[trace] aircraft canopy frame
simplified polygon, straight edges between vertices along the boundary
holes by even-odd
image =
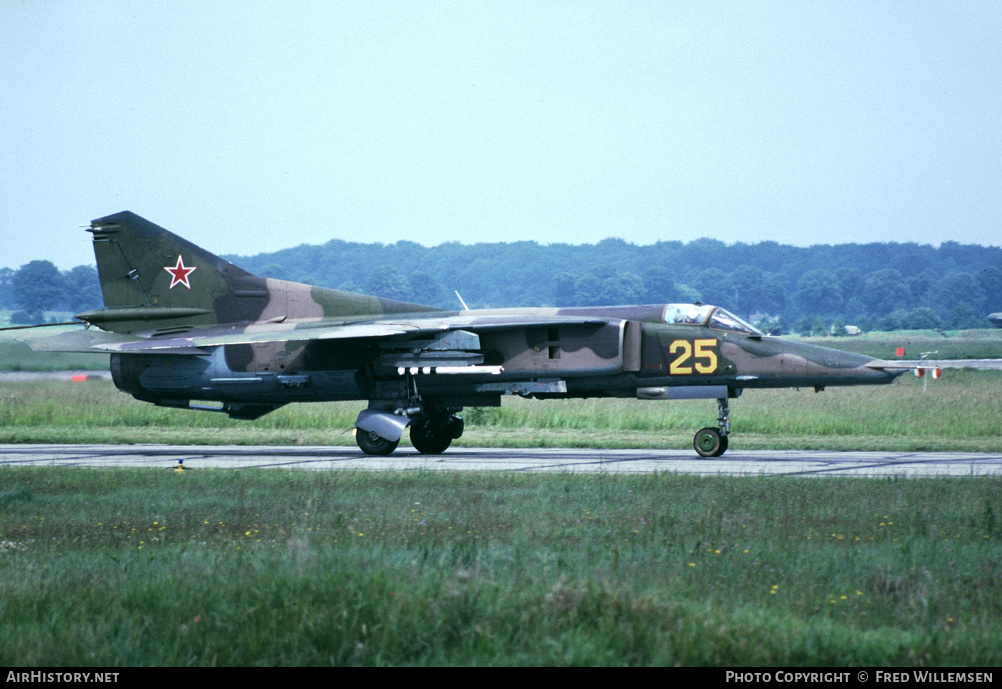
[[[753,326],[725,309],[711,305],[699,304],[667,304],[664,311],[663,319],[666,324],[704,326],[725,331],[757,336],[762,337],[763,333]]]

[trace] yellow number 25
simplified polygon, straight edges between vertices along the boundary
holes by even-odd
[[[681,352],[679,356],[672,361],[668,372],[672,375],[686,375],[693,374],[693,367],[699,374],[707,374],[714,373],[718,366],[718,358],[716,353],[712,348],[717,345],[717,339],[697,339],[692,342],[685,340],[674,340],[668,350],[673,354]],[[691,358],[693,361],[692,365],[686,364]]]

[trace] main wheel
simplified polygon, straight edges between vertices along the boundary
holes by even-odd
[[[413,447],[423,454],[441,454],[450,446],[455,436],[450,424],[436,424],[429,418],[413,421],[410,428],[410,439]]]
[[[728,446],[728,440],[727,436],[723,436],[717,429],[708,427],[700,430],[695,434],[693,446],[696,452],[703,457],[719,457],[725,452]]]
[[[399,441],[391,441],[378,435],[373,431],[366,431],[356,428],[355,433],[356,443],[364,453],[371,455],[389,455],[397,448]]]

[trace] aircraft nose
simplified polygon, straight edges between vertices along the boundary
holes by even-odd
[[[897,376],[897,372],[890,371],[879,364],[886,363],[867,355],[811,345],[804,345],[811,348],[803,351],[806,358],[810,363],[807,368],[820,378],[828,379],[831,384],[876,384],[892,382]]]
[[[870,358],[870,360],[862,365],[870,379],[876,382],[891,382],[910,369],[903,368],[893,362],[875,358]]]

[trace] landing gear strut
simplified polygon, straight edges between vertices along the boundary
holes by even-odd
[[[410,424],[410,438],[414,448],[423,454],[441,454],[451,445],[452,441],[462,436],[465,422],[451,411],[436,410],[432,412],[421,410],[412,415],[395,414],[388,412],[379,412],[371,413],[363,417],[355,432],[356,442],[363,452],[370,455],[389,455],[398,447],[403,428]]]
[[[728,447],[728,437],[730,432],[729,409],[729,400],[725,398],[717,399],[718,407],[718,428],[707,427],[700,430],[695,434],[693,446],[696,452],[703,457],[718,457],[724,454]]]
[[[458,407],[441,407],[431,402],[425,402],[419,393],[412,373],[407,371],[408,399],[397,400],[396,404],[370,404],[369,408],[360,412],[356,424],[355,439],[362,452],[371,455],[388,455],[396,449],[405,428],[410,425],[410,438],[414,448],[423,454],[442,454],[464,431],[464,421],[455,414],[462,410]]]

